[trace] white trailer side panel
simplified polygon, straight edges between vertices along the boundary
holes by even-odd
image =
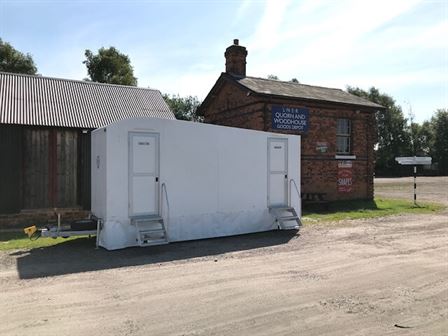
[[[91,192],[91,205],[92,209],[95,209],[94,214],[100,218],[107,218],[107,142],[105,128],[97,131],[92,132],[91,137],[91,179],[92,183]]]
[[[136,245],[136,230],[130,219],[133,215],[134,198],[138,197],[141,204],[154,201],[146,194],[132,194],[134,189],[130,183],[134,174],[130,160],[134,160],[130,148],[130,134],[158,134],[159,168],[156,185],[159,201],[159,214],[164,218],[169,241],[177,241],[215,237],[270,230],[275,228],[274,220],[268,209],[268,156],[269,150],[268,139],[280,139],[287,144],[286,155],[286,176],[280,181],[286,185],[286,201],[289,197],[289,179],[294,179],[300,188],[299,168],[300,148],[300,137],[188,122],[149,118],[139,119],[126,120],[106,127],[106,132],[100,128],[92,133],[104,132],[107,138],[107,155],[106,184],[96,182],[93,178],[98,175],[92,174],[92,190],[99,188],[106,189],[107,197],[106,203],[92,202],[92,213],[105,214],[104,227],[100,236],[100,245],[108,249],[113,249]],[[292,203],[300,214],[300,201],[294,189],[291,193]],[[166,185],[167,195],[161,192],[162,183]],[[142,140],[139,145],[147,146],[146,141]],[[167,207],[166,196],[168,195],[169,213]],[[92,143],[96,141],[97,137],[92,137]]]

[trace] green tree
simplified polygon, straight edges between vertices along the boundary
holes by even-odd
[[[267,79],[271,80],[275,80],[279,81],[280,80],[278,76],[276,75],[271,74],[267,76]],[[300,83],[297,78],[293,78],[288,82],[296,83]]]
[[[196,96],[191,96],[183,97],[176,95],[163,94],[163,98],[175,115],[178,120],[185,120],[202,122],[204,118],[197,115],[197,110],[201,103]]]
[[[378,175],[387,174],[398,174],[400,168],[396,162],[394,157],[410,155],[412,151],[410,135],[407,128],[407,121],[403,114],[401,107],[397,105],[394,99],[390,96],[380,92],[377,88],[372,87],[367,91],[357,88],[348,86],[346,90],[350,93],[369,100],[385,107],[385,110],[379,110],[376,114],[378,140],[376,166],[376,171]]]
[[[413,147],[412,156],[430,156],[432,152],[433,148],[434,138],[433,132],[433,128],[431,122],[426,121],[421,124],[416,123],[412,122],[410,125],[410,135],[412,138]]]
[[[438,170],[441,175],[448,175],[448,109],[438,109],[435,115],[431,119],[431,123],[433,130],[433,134],[434,138],[433,143],[433,150],[432,154],[434,162],[438,164]]]
[[[17,50],[8,43],[0,39],[0,71],[15,73],[18,73],[34,75],[37,73],[37,68],[30,54],[24,54]]]
[[[82,62],[86,65],[90,81],[104,83],[137,86],[137,79],[134,75],[130,60],[128,56],[119,52],[115,47],[105,48],[103,47],[98,50],[98,54],[93,54],[88,48],[85,52],[86,60]]]

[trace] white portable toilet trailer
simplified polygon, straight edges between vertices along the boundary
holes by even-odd
[[[135,118],[121,121],[92,131],[92,214],[100,218],[102,223],[98,239],[99,245],[109,250],[135,246],[155,245],[172,242],[242,234],[277,229],[297,229],[300,225],[301,206],[300,197],[300,136],[278,134],[191,122],[152,118]]]

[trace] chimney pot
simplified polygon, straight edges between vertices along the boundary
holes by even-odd
[[[233,45],[229,46],[226,50],[224,54],[226,61],[226,73],[242,77],[246,77],[246,63],[247,51],[245,47],[239,45],[239,39],[233,39]]]

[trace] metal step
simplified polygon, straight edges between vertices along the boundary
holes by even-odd
[[[143,242],[138,246],[144,247],[149,246],[164,245],[170,243],[165,239],[161,239],[157,240],[152,240],[144,242]]]
[[[132,218],[132,220],[135,224],[135,222],[141,223],[148,222],[159,222],[163,221],[163,217],[157,216],[144,216],[140,217],[136,217]]]
[[[143,238],[156,236],[157,237],[164,237],[165,235],[165,230],[161,229],[157,229],[159,230],[143,230],[139,231],[140,234]]]
[[[147,222],[143,223],[138,223],[138,228],[139,226],[140,231],[152,231],[163,230],[164,228],[164,226],[162,222]]]
[[[299,230],[300,228],[300,226],[298,225],[295,225],[291,226],[282,226],[281,229],[284,230]]]
[[[269,211],[274,215],[275,220],[278,224],[279,229],[286,230],[291,230],[293,229],[298,230],[302,225],[301,221],[297,214],[297,213],[293,207],[285,206],[275,206],[269,207]],[[285,222],[293,222],[297,223],[293,225],[289,224],[288,226]]]
[[[168,244],[168,240],[163,218],[159,216],[150,216],[146,217],[132,218],[131,222],[136,228],[137,237],[136,240],[140,247],[157,245]]]
[[[293,207],[285,206],[270,206],[269,209],[271,211],[288,211],[290,212],[295,209]]]
[[[141,234],[146,233],[151,233],[164,232],[164,230],[163,226],[158,228],[153,228],[147,229],[149,228],[142,229],[139,231]]]
[[[299,217],[297,216],[287,216],[283,217],[280,217],[279,216],[278,221],[290,221],[294,220],[295,221],[299,219]]]

